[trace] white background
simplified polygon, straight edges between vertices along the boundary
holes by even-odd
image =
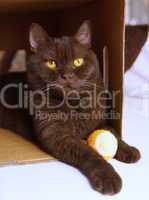
[[[137,24],[149,24],[149,0],[126,0],[126,23],[134,25]]]

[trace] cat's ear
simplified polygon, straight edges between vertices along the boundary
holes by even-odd
[[[80,44],[85,45],[90,47],[91,45],[91,28],[90,21],[85,21],[80,27],[76,34],[75,35],[76,40],[80,43]]]
[[[47,43],[49,39],[49,37],[47,33],[40,25],[36,23],[32,23],[31,27],[30,28],[29,35],[29,39],[31,50],[35,52],[41,47],[47,44]]]

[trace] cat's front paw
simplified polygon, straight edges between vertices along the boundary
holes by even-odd
[[[141,155],[138,149],[134,147],[130,146],[124,142],[122,140],[121,142],[120,140],[119,145],[118,151],[115,157],[118,160],[122,162],[129,163],[136,163],[141,157]]]
[[[93,188],[94,189],[99,192],[106,195],[112,195],[116,194],[121,191],[122,185],[122,181],[120,177],[115,171],[112,166],[111,166],[107,163],[106,165],[106,163],[102,166],[97,166],[93,169],[92,170],[89,176],[89,179],[91,184]]]

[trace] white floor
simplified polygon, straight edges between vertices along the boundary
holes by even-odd
[[[137,68],[133,67],[131,71],[126,74],[126,95],[124,101],[124,129],[123,134],[126,141],[132,145],[139,147],[143,156],[139,163],[131,165],[124,164],[117,161],[113,160],[111,162],[123,179],[123,188],[120,194],[113,197],[103,196],[91,189],[86,178],[75,169],[57,161],[49,162],[51,163],[29,165],[14,167],[6,167],[0,168],[0,200],[42,200],[40,199],[48,200],[70,200],[83,199],[88,200],[105,199],[120,200],[133,199],[137,200],[144,199],[149,199],[149,152],[149,101],[148,96],[144,95],[142,90],[138,91],[138,88],[142,88],[144,83],[148,85],[147,76],[144,81],[141,72],[137,71]],[[138,72],[137,77],[134,71]],[[149,77],[149,71],[148,73],[148,79]],[[144,99],[141,97],[144,96]]]

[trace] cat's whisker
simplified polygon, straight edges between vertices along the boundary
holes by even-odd
[[[37,87],[39,91],[40,90],[44,92],[50,89],[51,86],[56,86],[57,85],[56,81],[51,81],[53,82],[49,81],[45,84],[45,85],[41,87],[40,83],[39,82]]]
[[[87,81],[83,81],[85,82],[81,85],[81,88],[87,88],[88,86],[89,89],[93,89],[93,87],[97,88],[98,89],[105,89],[103,87],[94,83],[91,83]]]

